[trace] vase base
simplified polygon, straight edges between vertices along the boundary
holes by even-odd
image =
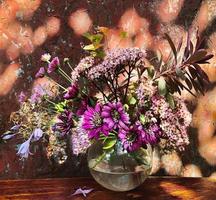
[[[133,190],[134,189],[142,184],[148,176],[147,174],[143,172],[125,173],[115,173],[100,171],[94,169],[90,169],[90,171],[95,180],[101,185],[106,188],[110,190],[115,191],[121,192]]]

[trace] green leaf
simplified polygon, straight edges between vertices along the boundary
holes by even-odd
[[[148,67],[147,69],[148,75],[151,79],[152,77],[153,79],[154,75],[155,72],[153,67]]]
[[[173,52],[175,58],[176,64],[177,62],[177,51],[175,46],[172,40],[169,35],[165,33],[165,36],[167,40],[168,41],[171,48]]]
[[[187,64],[188,64],[197,62],[201,60],[207,55],[207,51],[203,49],[198,51],[197,51],[184,63]]]
[[[115,144],[116,144],[117,140],[116,138],[107,138],[104,143],[103,148],[105,150],[112,148]]]
[[[120,37],[124,39],[125,38],[127,38],[127,32],[123,31],[121,32],[120,33]]]
[[[103,35],[101,34],[96,34],[92,36],[92,43],[96,45],[100,44],[103,38]]]
[[[167,96],[167,100],[171,108],[174,109],[175,107],[175,103],[174,99],[172,95],[168,93]]]
[[[177,76],[178,76],[182,79],[185,80],[186,78],[183,71],[178,67],[175,69]]]
[[[67,101],[63,101],[65,102],[61,102],[55,105],[55,110],[56,108],[57,112],[64,112],[65,108],[67,104]]]
[[[93,45],[95,44],[89,44],[91,45],[87,45],[82,48],[85,50],[90,51],[94,51],[100,47]]]
[[[92,41],[93,37],[93,35],[88,32],[87,32],[83,34],[83,36],[91,41]]]
[[[158,85],[159,93],[161,96],[165,96],[167,92],[166,82],[164,78],[165,77],[160,77],[158,81]]]
[[[101,50],[96,51],[96,57],[100,58],[104,58],[106,54],[105,54],[104,50],[101,49]]]
[[[126,112],[127,111],[129,110],[129,105],[128,104],[124,104],[124,106],[123,106]]]
[[[146,117],[142,114],[141,114],[139,118],[140,122],[144,125],[145,125],[147,121]]]
[[[129,99],[129,104],[131,105],[135,105],[137,101],[132,95]]]

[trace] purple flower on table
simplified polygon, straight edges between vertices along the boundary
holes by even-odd
[[[93,188],[87,189],[78,188],[73,194],[70,195],[72,196],[79,195],[83,195],[85,198],[87,195],[88,194],[94,190]]]
[[[23,103],[25,102],[27,98],[26,94],[22,91],[21,92],[18,96],[18,102],[22,104]]]
[[[101,114],[104,119],[104,122],[108,124],[109,129],[128,129],[128,126],[130,123],[128,114],[125,112],[123,107],[121,103],[119,102],[115,103],[111,103],[109,102],[108,104],[104,105],[102,110],[102,114]]]
[[[140,130],[138,126],[136,125],[132,126],[128,129],[129,130],[120,129],[118,135],[119,138],[123,146],[123,148],[129,152],[132,152],[138,150],[143,144],[143,136],[144,130]]]
[[[35,77],[38,78],[43,78],[45,74],[45,68],[44,67],[40,67],[40,68],[36,74]]]
[[[56,57],[55,58],[54,57],[50,63],[49,63],[47,72],[50,73],[51,73],[57,69],[59,67],[60,63],[59,59],[60,58]]]
[[[103,133],[106,137],[109,133],[109,129],[107,124],[103,121],[103,117],[101,115],[102,109],[101,105],[97,103],[95,107],[96,108],[88,107],[84,114],[83,125],[82,123],[82,128],[88,132],[88,135],[90,139],[94,139],[92,138],[98,139],[101,133]]]
[[[71,111],[65,110],[63,113],[58,116],[59,122],[56,123],[52,128],[54,132],[61,132],[59,133],[63,136],[69,134],[74,124],[73,121],[73,113]]]
[[[66,93],[65,93],[63,97],[65,98],[63,99],[71,99],[75,98],[78,94],[79,92],[78,85],[76,84],[71,85],[69,88],[68,88]]]

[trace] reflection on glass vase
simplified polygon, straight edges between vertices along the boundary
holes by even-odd
[[[99,142],[97,142],[91,146],[88,151],[88,165],[91,173],[94,179],[101,185],[106,188],[110,190],[117,191],[128,191],[134,189],[143,183],[149,175],[151,171],[152,165],[152,148],[149,144],[146,148],[141,148],[135,152],[129,153],[127,151],[123,150],[122,146],[120,142],[116,144],[114,149],[105,151],[102,144]]]

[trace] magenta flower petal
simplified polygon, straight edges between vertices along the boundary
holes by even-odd
[[[51,73],[57,69],[60,65],[60,62],[58,57],[54,57],[56,58],[53,58],[51,62],[49,63],[47,72],[50,73]]]
[[[65,98],[63,99],[71,99],[75,98],[78,94],[79,92],[78,85],[76,84],[71,85],[69,88],[68,88],[66,93],[65,93],[63,97]]]
[[[45,68],[43,67],[41,67],[38,72],[37,72],[35,76],[36,78],[40,78],[44,77],[45,73]]]
[[[25,102],[27,98],[26,94],[22,91],[18,96],[18,100],[20,104],[21,102],[21,104]]]

